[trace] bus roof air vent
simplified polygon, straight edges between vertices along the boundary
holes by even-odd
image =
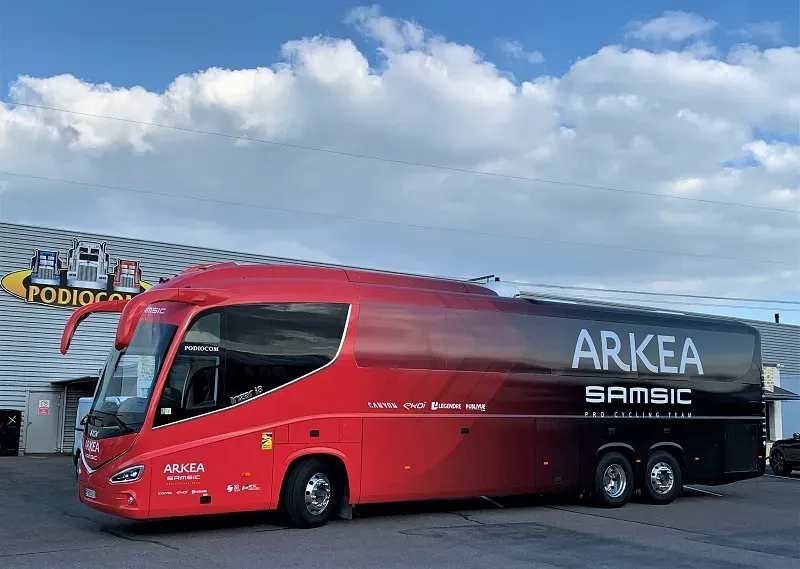
[[[498,296],[510,298],[517,298],[521,297],[521,292],[518,286],[512,283],[500,281],[501,280],[495,280],[479,285],[494,291]]]

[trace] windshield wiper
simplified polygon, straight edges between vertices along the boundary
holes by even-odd
[[[96,413],[101,413],[109,416],[113,418],[117,423],[123,432],[123,434],[135,433],[135,430],[133,429],[120,419],[116,414],[105,411],[98,410],[94,410],[88,414],[87,417],[95,414]]]

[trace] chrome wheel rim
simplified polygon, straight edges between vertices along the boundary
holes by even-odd
[[[323,473],[315,473],[307,483],[305,491],[305,504],[308,512],[314,515],[319,515],[327,508],[331,498],[331,485],[329,480]]]
[[[668,493],[674,488],[674,473],[672,469],[667,463],[659,462],[652,469],[650,473],[650,479],[652,488],[659,494],[663,495]]]
[[[775,471],[783,471],[784,456],[779,452],[775,453],[771,456],[771,468]]]
[[[613,464],[608,466],[603,475],[603,483],[605,491],[610,498],[617,498],[625,492],[627,485],[627,479],[624,470],[618,464]]]

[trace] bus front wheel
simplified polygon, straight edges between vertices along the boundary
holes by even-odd
[[[322,457],[314,456],[299,461],[290,471],[285,488],[284,502],[286,512],[291,526],[304,529],[318,527],[326,524],[338,510],[343,493],[344,485],[344,478],[336,464]]]

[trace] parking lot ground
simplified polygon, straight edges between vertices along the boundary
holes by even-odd
[[[368,569],[387,568],[592,568],[639,569],[800,568],[800,475],[784,478],[769,476],[724,486],[687,488],[683,497],[668,506],[655,506],[634,502],[621,509],[600,510],[570,499],[496,499],[497,504],[484,500],[362,507],[353,521],[338,520],[314,531],[287,529],[275,513],[224,516],[135,523],[94,512],[78,501],[72,464],[67,456],[1,458],[0,472],[0,567],[11,569],[89,567],[93,569],[118,568],[327,568]]]

